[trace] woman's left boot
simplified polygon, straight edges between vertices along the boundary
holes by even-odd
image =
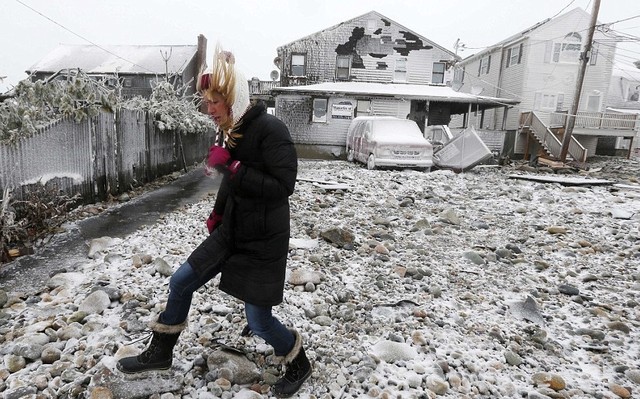
[[[302,346],[302,339],[299,333],[294,330],[289,330],[294,334],[295,342],[293,349],[281,359],[285,365],[285,375],[272,386],[273,391],[277,397],[284,398],[289,397],[296,393],[307,378],[311,375],[312,369],[311,365]]]
[[[152,370],[165,370],[171,368],[173,357],[173,349],[176,344],[181,331],[186,327],[187,321],[178,325],[166,325],[159,322],[154,322],[150,323],[153,334],[149,344],[145,351],[138,355],[121,359],[117,362],[117,368],[121,371],[129,374]]]

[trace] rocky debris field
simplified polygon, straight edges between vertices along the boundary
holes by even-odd
[[[315,370],[298,395],[307,398],[369,397],[381,398],[631,398],[640,390],[639,338],[640,246],[640,167],[637,160],[597,159],[576,177],[609,179],[617,184],[595,185],[566,185],[512,178],[518,174],[547,174],[551,171],[516,163],[503,167],[478,167],[460,175],[449,171],[371,170],[341,161],[301,160],[297,188],[291,199],[292,225],[288,279],[284,303],[274,311],[283,322],[300,332]],[[216,290],[217,278],[195,294],[187,328],[176,347],[173,367],[167,371],[126,377],[115,369],[116,360],[141,350],[146,323],[164,308],[170,274],[206,236],[204,221],[212,207],[213,197],[162,216],[157,222],[122,239],[105,237],[92,241],[85,261],[67,265],[63,260],[46,285],[30,293],[0,291],[0,392],[3,398],[258,398],[271,396],[269,388],[281,372],[268,345],[258,338],[241,336],[245,323],[242,303]]]

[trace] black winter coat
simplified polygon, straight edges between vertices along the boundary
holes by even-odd
[[[242,163],[234,177],[224,176],[217,195],[214,210],[223,217],[219,231],[222,244],[229,252],[229,256],[221,267],[220,289],[236,298],[255,305],[272,306],[282,303],[290,232],[290,214],[288,197],[293,193],[297,174],[297,157],[295,148],[288,129],[284,123],[274,116],[267,114],[264,105],[258,104],[249,109],[236,130],[243,136],[236,140],[236,146],[228,149],[232,159]],[[199,275],[204,275],[210,265],[192,255],[188,261]]]

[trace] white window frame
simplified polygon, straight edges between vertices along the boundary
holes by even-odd
[[[336,60],[336,80],[349,80],[350,75],[351,61],[351,56],[347,55],[348,56],[342,55],[337,55]],[[341,66],[340,63],[346,63],[346,66]],[[341,75],[341,71],[343,72]]]
[[[582,36],[576,32],[571,32],[565,36],[563,40],[559,42],[554,42],[552,52],[551,63],[571,64],[577,64],[580,60],[580,54],[582,50]]]
[[[400,58],[396,58],[395,62],[394,75],[394,81],[399,82],[406,82],[407,80],[407,65],[408,61],[407,57],[398,57]]]
[[[587,95],[587,100],[584,105],[587,112],[600,112],[602,106],[602,102],[603,98],[602,93],[599,91],[595,90]]]
[[[509,48],[508,51],[506,67],[507,68],[514,65],[520,64],[521,60],[522,43],[521,43]]]
[[[478,76],[489,74],[490,71],[491,55],[488,55],[488,56],[481,58],[479,64],[478,72]]]
[[[293,53],[291,56],[291,76],[301,77],[306,75],[306,53]],[[299,69],[301,69],[301,73],[297,73]]]
[[[328,98],[319,97],[313,99],[312,122],[317,123],[327,123],[328,107]]]
[[[558,93],[540,92],[536,92],[534,100],[533,109],[542,111],[553,112],[557,110],[558,102]],[[562,94],[563,100],[564,102],[564,94]]]
[[[365,115],[370,115],[372,111],[371,110],[371,100],[357,100],[356,116]]]
[[[434,62],[433,64],[432,77],[432,82],[430,83],[443,84],[444,80],[446,71],[446,63],[442,62]],[[440,70],[442,71],[437,70],[437,67],[442,69]],[[439,79],[435,78],[439,77]]]

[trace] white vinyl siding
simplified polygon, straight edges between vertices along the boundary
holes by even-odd
[[[404,119],[410,112],[410,101],[390,100],[377,99],[373,99],[371,102],[372,115],[392,116]]]

